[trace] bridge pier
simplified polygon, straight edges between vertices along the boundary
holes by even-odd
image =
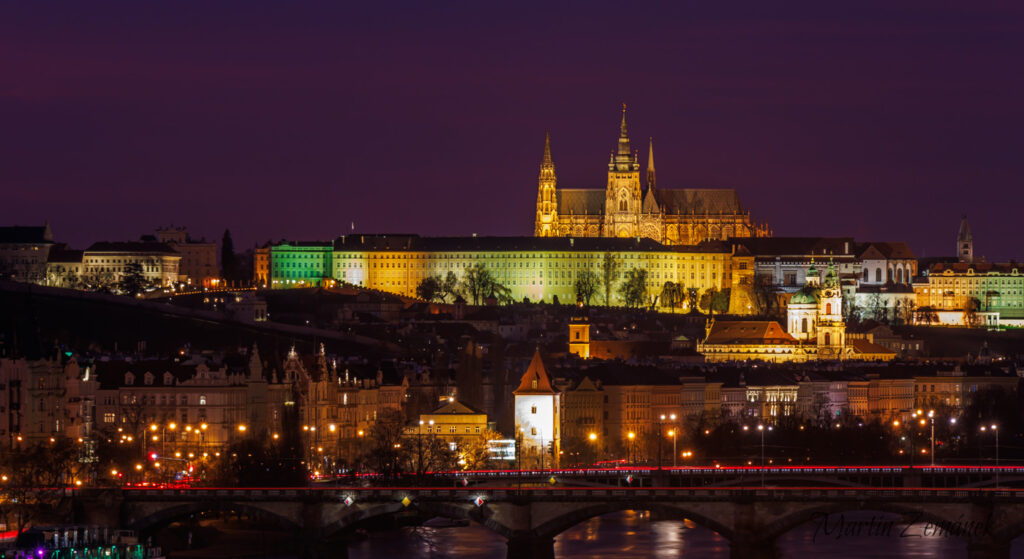
[[[998,542],[989,540],[987,541],[969,541],[967,547],[967,559],[1009,559],[1011,546],[1010,542]]]
[[[507,544],[507,559],[554,559],[554,538],[548,537],[529,535],[516,535],[509,538]]]

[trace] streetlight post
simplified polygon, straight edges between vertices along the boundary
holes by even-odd
[[[771,426],[766,426],[762,424],[758,424],[756,428],[760,432],[761,442],[761,464],[760,468],[761,472],[761,485],[765,487],[765,432],[773,430]],[[742,426],[744,431],[748,431],[750,429],[746,426]]]
[[[635,438],[635,432],[629,431],[627,434],[627,463],[631,465],[634,463],[632,461],[633,457],[633,442]]]
[[[675,414],[671,414],[667,416],[665,414],[661,414],[658,424],[658,470],[662,469],[662,448],[663,428],[667,418],[673,422],[677,419]],[[673,437],[673,466],[675,466],[675,440],[674,429],[668,435]]]
[[[996,483],[996,488],[999,488],[1000,483],[999,456],[999,450],[998,427],[996,424],[992,424],[987,428],[992,431],[995,437],[995,449]],[[979,428],[981,432],[985,432],[987,427],[983,425]]]

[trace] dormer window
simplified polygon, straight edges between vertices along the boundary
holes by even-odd
[[[537,389],[538,387],[538,381],[535,379],[534,378],[531,382],[531,388],[533,389]]]
[[[173,376],[169,373],[165,373],[163,379],[163,384],[166,385],[172,385],[174,382]]]
[[[135,380],[135,376],[131,373],[130,372],[125,374],[124,383],[126,385],[133,385]]]
[[[154,376],[150,373],[147,372],[144,376],[144,384],[148,386],[148,385],[152,385],[154,380]]]

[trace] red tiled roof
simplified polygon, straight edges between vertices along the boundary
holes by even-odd
[[[790,334],[786,332],[778,322],[774,321],[715,321],[704,343],[711,344],[795,344],[798,343]]]
[[[536,350],[531,362],[523,376],[520,385],[513,393],[516,394],[555,394],[556,392],[551,385],[550,378],[543,363],[539,350]],[[536,381],[536,387],[534,387],[533,381]]]

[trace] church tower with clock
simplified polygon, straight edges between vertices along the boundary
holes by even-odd
[[[820,296],[818,303],[818,313],[816,327],[817,335],[818,359],[841,359],[846,340],[845,339],[846,326],[842,314],[842,290],[834,262],[830,264],[821,285]]]

